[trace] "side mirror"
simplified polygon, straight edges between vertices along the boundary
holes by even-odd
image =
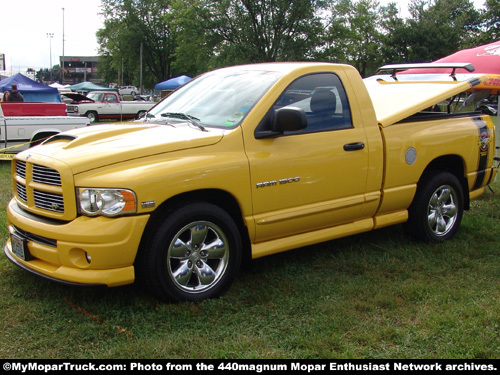
[[[307,126],[307,117],[305,111],[297,107],[284,107],[274,111],[269,111],[256,129],[254,134],[256,139],[259,139],[275,137],[281,135],[286,131],[297,131],[305,129]]]
[[[276,110],[272,127],[272,131],[275,132],[282,133],[286,131],[297,131],[305,129],[307,126],[307,117],[305,112],[303,109],[296,107],[284,107]]]

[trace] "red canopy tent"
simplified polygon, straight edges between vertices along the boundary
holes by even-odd
[[[475,90],[490,90],[492,94],[500,93],[500,40],[495,42],[488,44],[468,49],[461,50],[451,55],[444,57],[433,62],[446,64],[455,63],[469,63],[473,65],[475,69],[473,73],[487,74],[490,78],[486,81],[474,87]],[[432,69],[412,69],[399,73],[402,74],[450,74],[450,68],[434,68]],[[457,74],[469,74],[472,72],[459,68],[453,71]]]
[[[492,93],[497,93],[500,89],[500,40],[495,42],[473,48],[461,50],[453,54],[435,61],[437,63],[444,63],[461,62],[472,63],[475,68],[475,73],[482,73],[487,74],[491,77],[489,80],[475,87],[475,89],[479,89],[492,90]],[[457,69],[456,73],[467,73],[467,71],[461,69]]]

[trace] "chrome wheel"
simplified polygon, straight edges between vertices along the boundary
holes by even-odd
[[[428,224],[431,231],[437,236],[445,236],[453,228],[458,216],[457,204],[458,200],[456,191],[450,185],[442,185],[432,195],[428,207]]]
[[[464,205],[464,197],[463,188],[457,177],[449,172],[433,171],[424,175],[418,185],[417,191],[414,200],[409,208],[409,218],[407,223],[405,223],[405,230],[413,237],[420,240],[435,242],[442,242],[452,237],[458,229],[463,215]]]
[[[209,202],[197,201],[183,201],[175,205],[158,210],[151,218],[134,265],[138,281],[161,301],[196,301],[209,298],[216,298],[226,291],[235,279],[241,264],[243,249],[239,228],[231,216],[223,209]]]
[[[97,122],[98,118],[98,117],[97,113],[93,111],[90,111],[85,114],[85,116],[89,119],[90,123],[92,123]]]
[[[175,286],[183,291],[192,293],[206,291],[216,284],[225,272],[229,261],[229,250],[228,241],[224,233],[218,226],[213,223],[205,221],[201,221],[191,223],[185,226],[177,232],[170,244],[167,253],[167,268],[169,275]]]

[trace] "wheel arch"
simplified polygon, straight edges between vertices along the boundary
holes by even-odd
[[[149,220],[143,233],[138,253],[141,252],[145,241],[148,237],[155,229],[160,220],[172,211],[188,202],[204,202],[213,204],[223,209],[232,217],[240,232],[243,250],[243,255],[242,262],[247,263],[251,258],[251,247],[248,232],[243,220],[242,211],[235,197],[226,191],[215,189],[206,189],[183,193],[170,198],[164,202],[154,211]],[[136,262],[139,256],[136,255]]]
[[[469,191],[468,182],[466,176],[465,162],[461,156],[457,155],[444,155],[446,156],[441,156],[435,159],[430,163],[428,165],[423,172],[418,182],[419,185],[428,175],[435,171],[448,172],[454,175],[459,181],[462,187],[464,195],[464,209],[468,210],[470,206]]]

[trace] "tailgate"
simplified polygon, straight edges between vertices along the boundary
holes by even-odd
[[[488,75],[482,74],[458,74],[454,76],[456,80],[446,74],[403,74],[397,76],[397,81],[390,75],[378,75],[366,78],[363,80],[371,98],[379,124],[384,127],[391,125],[440,102],[462,92],[466,91],[488,79]]]

